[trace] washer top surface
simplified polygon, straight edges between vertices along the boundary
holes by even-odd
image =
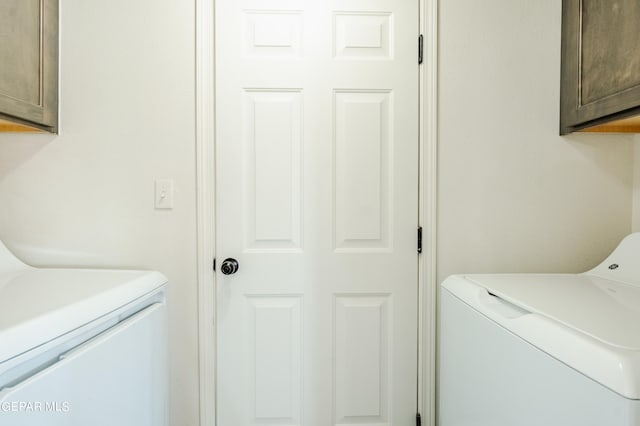
[[[624,238],[615,250],[600,265],[585,274],[544,274],[468,275],[468,279],[485,288],[491,293],[528,311],[542,315],[610,345],[631,350],[640,350],[640,334],[637,328],[640,323],[640,233],[635,233]]]
[[[577,331],[588,335],[606,344],[635,351],[640,350],[640,334],[637,327],[640,322],[640,287],[587,274],[575,275],[545,274],[515,274],[513,275],[468,275],[467,279],[487,289],[488,292],[505,300],[529,312],[538,314],[558,322]]]
[[[163,275],[157,272],[118,270],[67,269],[34,268],[26,265],[14,257],[0,241],[0,343],[0,363],[10,359],[86,324],[146,295],[163,286],[167,281]]]
[[[606,260],[590,271],[582,274],[499,274],[453,275],[442,283],[443,288],[506,329],[566,364],[628,399],[640,400],[640,334],[637,329],[640,322],[640,232],[626,237]]]

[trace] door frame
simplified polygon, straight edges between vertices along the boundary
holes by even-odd
[[[215,426],[216,416],[216,370],[215,331],[216,286],[212,263],[215,256],[215,53],[214,27],[215,0],[196,0],[196,63],[196,183],[197,251],[198,327],[199,379],[199,426]],[[424,37],[424,61],[419,72],[420,79],[419,188],[419,223],[423,228],[423,252],[419,263],[418,360],[418,377],[417,402],[423,425],[436,426],[436,358],[437,294],[436,266],[437,198],[438,82],[437,65],[438,29],[437,25],[438,9],[438,0],[419,0],[420,16],[419,28]]]

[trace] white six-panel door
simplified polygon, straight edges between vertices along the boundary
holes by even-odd
[[[418,255],[416,249],[418,178],[418,66],[417,62],[418,0],[216,0],[216,231],[217,273],[217,426],[272,425],[410,425],[416,420]],[[240,269],[230,276],[220,273],[224,258],[236,258]]]

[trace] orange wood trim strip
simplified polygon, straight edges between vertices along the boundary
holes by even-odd
[[[0,132],[8,132],[31,133],[43,133],[43,131],[39,129],[23,125],[0,120]]]

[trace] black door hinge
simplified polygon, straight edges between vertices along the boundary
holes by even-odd
[[[423,55],[424,45],[423,36],[421,33],[418,38],[418,63],[421,64],[423,63]]]
[[[418,227],[417,232],[417,251],[418,253],[422,253],[422,227]]]
[[[421,426],[421,417],[420,413],[417,413],[416,416],[416,426]]]
[[[216,258],[214,258],[213,261],[212,265],[214,273],[216,270]]]

